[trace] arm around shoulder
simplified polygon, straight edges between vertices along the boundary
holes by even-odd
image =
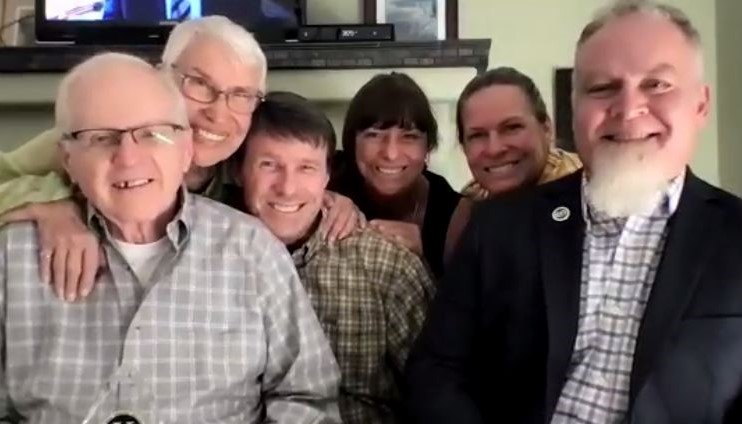
[[[42,176],[52,172],[63,172],[57,145],[62,135],[56,129],[50,129],[39,134],[15,149],[7,152],[0,152],[0,182],[4,182],[15,177],[26,175]]]
[[[69,198],[71,194],[71,190],[62,169],[57,149],[59,134],[54,130],[49,130],[39,135],[18,148],[10,152],[0,152],[0,214],[4,213],[27,204],[49,202]]]

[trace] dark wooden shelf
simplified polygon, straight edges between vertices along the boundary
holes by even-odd
[[[263,44],[270,70],[309,69],[415,68],[426,67],[473,67],[480,73],[487,69],[491,40],[483,39],[471,39],[469,40],[451,40],[431,42],[387,42],[329,43],[297,43]],[[0,73],[45,73],[64,72],[91,55],[102,51],[116,51],[132,53],[145,58],[154,63],[158,61],[163,46],[155,45],[127,45],[105,46],[89,45],[91,46],[54,46],[10,47],[0,48]]]

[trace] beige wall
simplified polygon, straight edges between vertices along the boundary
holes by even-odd
[[[11,105],[0,105],[0,150],[4,151],[12,148],[43,130],[53,125],[53,109],[51,105],[32,105],[23,107],[13,104]]]
[[[555,67],[571,66],[574,42],[581,28],[588,20],[596,7],[607,4],[607,0],[531,0],[505,1],[483,0],[459,0],[460,19],[459,24],[461,38],[492,38],[490,66],[506,65],[515,66],[533,77],[543,92],[547,105],[552,106],[552,77]],[[670,0],[669,2],[685,10],[701,31],[706,47],[706,72],[713,93],[716,93],[717,60],[716,37],[734,33],[734,25],[725,26],[716,31],[716,2],[709,0]],[[438,102],[435,108],[442,130],[442,148],[432,159],[433,167],[448,176],[457,187],[469,177],[460,151],[453,138],[453,108],[450,102]],[[48,108],[28,108],[24,112],[12,107],[0,107],[0,148],[4,149],[16,144],[33,133],[47,126],[49,121]],[[696,172],[713,183],[719,183],[720,168],[716,106],[716,96],[714,96],[713,112],[708,127],[693,163]],[[361,22],[361,0],[311,0],[308,17],[311,23]],[[449,91],[448,97],[454,99],[463,87],[463,81],[452,84],[444,77],[425,83],[438,87],[437,91]],[[326,104],[334,122],[340,123],[344,109],[341,103]],[[727,3],[719,7],[739,10],[742,4],[739,0],[716,0]],[[733,183],[731,167],[724,165],[724,185]],[[311,84],[311,75],[297,80],[299,84]],[[726,66],[730,61],[725,54],[720,62]],[[739,60],[742,55],[735,49],[733,56]],[[725,125],[725,130],[733,128]],[[732,158],[724,158],[726,163]],[[726,155],[727,149],[721,150]]]
[[[529,0],[507,1],[481,0],[459,0],[459,18],[460,38],[492,38],[490,67],[505,65],[516,67],[533,77],[542,91],[549,108],[553,106],[552,91],[553,70],[557,67],[571,67],[575,41],[581,29],[593,14],[596,8],[611,3],[607,0]],[[716,50],[716,6],[713,0],[666,0],[671,4],[683,9],[697,26],[704,40],[707,78],[714,94],[711,119],[700,144],[692,165],[696,172],[711,182],[719,184],[719,154],[716,106],[716,77],[717,73]],[[316,0],[310,10],[309,19],[325,20],[334,22],[357,19],[361,16],[360,2],[340,0]],[[742,9],[742,0],[716,0],[727,3],[727,8]],[[446,150],[446,157],[453,157],[456,162],[459,157]],[[734,56],[740,60],[742,56],[737,50]],[[738,14],[737,23],[742,16]]]
[[[742,63],[742,25],[742,0],[717,0],[717,28],[718,84],[720,88],[718,95],[718,101],[719,167],[722,186],[738,195],[742,195],[742,128]]]

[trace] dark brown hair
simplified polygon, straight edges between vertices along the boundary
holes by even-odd
[[[246,136],[245,141],[234,155],[232,160],[237,166],[241,166],[247,146],[251,139],[257,135],[265,135],[283,138],[293,138],[316,147],[323,147],[327,149],[328,167],[336,148],[336,136],[332,124],[320,108],[314,103],[296,93],[276,91],[268,93],[253,113],[251,126]]]
[[[438,144],[438,127],[428,99],[424,92],[414,80],[406,74],[394,72],[390,74],[380,74],[375,76],[360,88],[349,104],[344,123],[342,134],[342,146],[345,153],[345,157],[354,162],[356,138],[358,133],[372,127],[385,129],[396,126],[406,129],[416,129],[424,133],[426,137],[428,151],[434,150]]]

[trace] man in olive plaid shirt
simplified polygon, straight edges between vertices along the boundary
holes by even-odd
[[[256,109],[247,141],[235,158],[235,166],[244,190],[236,205],[260,218],[277,237],[287,245],[341,369],[340,410],[345,423],[381,423],[400,422],[397,380],[405,364],[409,349],[423,323],[427,306],[434,293],[434,284],[426,267],[414,253],[383,238],[369,229],[360,229],[349,237],[330,245],[323,238],[319,227],[323,195],[328,179],[328,161],[335,148],[335,135],[331,124],[318,108],[305,99],[289,93],[273,93]]]

